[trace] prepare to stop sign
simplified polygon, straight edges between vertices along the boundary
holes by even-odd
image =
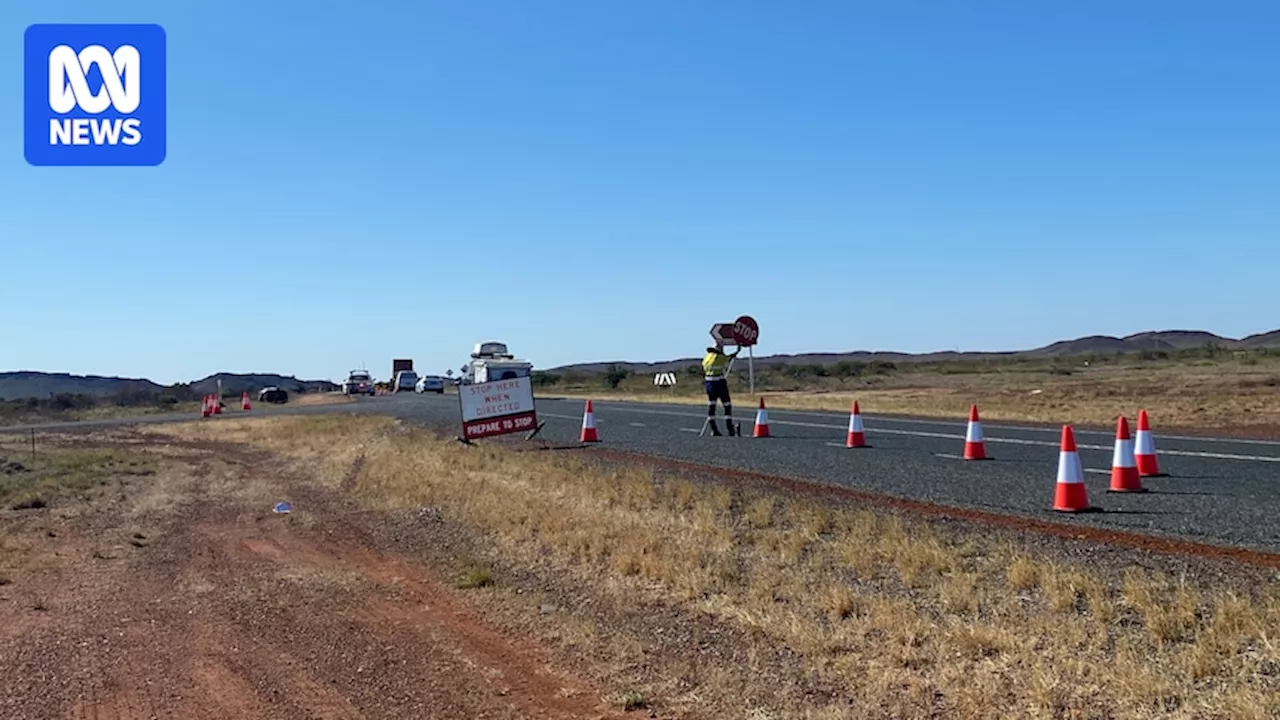
[[[524,431],[532,431],[537,425],[531,378],[521,377],[475,385],[459,385],[459,393],[462,415],[463,437],[469,440]]]

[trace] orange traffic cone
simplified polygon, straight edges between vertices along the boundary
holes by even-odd
[[[763,397],[761,397],[759,403],[754,429],[753,436],[757,438],[766,438],[771,436],[770,432],[767,412]]]
[[[218,394],[210,395],[213,415],[222,415],[222,397]]]
[[[1109,492],[1144,492],[1135,458],[1134,442],[1130,434],[1127,418],[1121,415],[1118,420]]]
[[[250,399],[250,395],[246,390],[242,395],[242,411],[250,411],[252,407]]]
[[[848,429],[846,447],[853,448],[867,447],[863,422],[858,403],[855,399],[852,406],[850,419]]]
[[[1135,456],[1136,465],[1139,475],[1145,477],[1155,477],[1165,475],[1160,472],[1154,439],[1150,429],[1148,412],[1144,409],[1139,411]]]
[[[985,452],[985,442],[981,423],[979,417],[976,404],[971,406],[969,417],[963,456],[965,460],[984,460],[988,458]]]
[[[202,403],[202,417],[210,417],[212,414],[212,406],[210,402],[210,395],[204,395]]]
[[[1090,509],[1084,478],[1083,468],[1079,457],[1071,425],[1064,425],[1062,431],[1054,510],[1064,512],[1082,512]]]
[[[594,418],[592,401],[589,398],[586,402],[580,438],[580,442],[600,442]]]

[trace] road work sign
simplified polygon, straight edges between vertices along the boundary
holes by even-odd
[[[753,347],[757,344],[759,337],[759,327],[757,321],[749,315],[741,315],[732,323],[717,323],[712,326],[710,333],[714,340],[721,344],[748,348],[748,368],[750,393],[753,397],[755,393]]]
[[[459,392],[464,440],[470,440],[533,430],[538,426],[534,402],[531,379],[526,376],[481,384],[459,386]]]
[[[736,344],[736,339],[734,335],[732,323],[717,323],[711,327],[710,333],[714,340],[720,343],[729,345]]]

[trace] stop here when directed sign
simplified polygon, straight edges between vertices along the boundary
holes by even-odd
[[[531,378],[523,377],[480,384],[459,386],[464,439],[474,439],[525,431],[532,431],[537,425]]]

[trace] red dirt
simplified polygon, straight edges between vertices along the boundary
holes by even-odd
[[[372,521],[344,505],[336,494],[293,488],[289,499],[316,521],[312,524],[295,516],[245,512],[206,491],[199,477],[177,509],[146,519],[141,539],[117,507],[87,507],[80,516],[60,521],[48,513],[0,518],[0,531],[36,542],[25,566],[0,593],[0,717],[93,719],[176,718],[604,718],[622,714],[606,706],[599,691],[575,679],[571,670],[553,667],[550,657],[532,639],[488,626],[435,569],[366,542],[359,525]]]

